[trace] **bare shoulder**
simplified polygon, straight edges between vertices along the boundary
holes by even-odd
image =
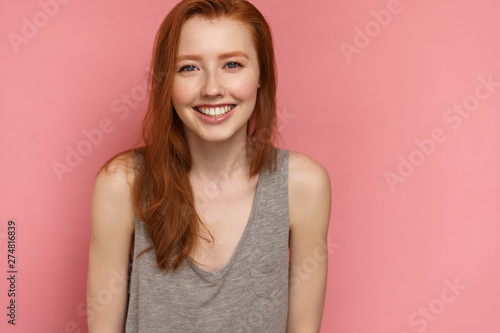
[[[125,229],[132,233],[134,228],[134,219],[132,218],[134,214],[132,191],[135,179],[133,158],[131,153],[116,156],[104,169],[102,169],[98,174],[95,180],[94,189],[92,199],[92,215],[106,215],[121,216],[123,219],[109,219],[107,223],[124,223],[120,227],[121,230]],[[100,219],[103,224],[106,219]]]
[[[305,154],[296,152],[289,151],[289,195],[290,223],[290,229],[293,229],[297,223],[310,223],[313,221],[308,221],[308,217],[312,217],[319,210],[326,212],[330,215],[331,197],[331,184],[328,172],[324,166]]]
[[[108,181],[112,184],[116,186],[123,187],[127,186],[129,187],[133,184],[134,178],[134,167],[132,153],[128,152],[127,154],[122,154],[117,156],[112,160],[110,162],[107,167],[100,171],[97,177],[98,180]]]

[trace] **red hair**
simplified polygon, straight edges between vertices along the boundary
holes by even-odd
[[[274,145],[279,135],[277,128],[276,97],[276,76],[273,43],[270,29],[264,17],[252,4],[244,0],[183,0],[174,7],[161,24],[156,36],[150,70],[149,86],[150,92],[147,111],[142,123],[142,133],[144,145],[119,153],[107,161],[101,169],[107,168],[111,161],[121,155],[133,153],[141,160],[137,167],[133,189],[134,206],[137,217],[145,223],[148,234],[154,245],[143,250],[139,255],[155,248],[157,266],[166,272],[178,268],[186,256],[193,253],[199,236],[200,225],[206,228],[195,210],[193,194],[188,175],[191,168],[191,158],[184,131],[183,123],[177,115],[172,104],[172,92],[176,57],[181,29],[185,21],[196,14],[210,19],[227,18],[242,22],[249,28],[258,57],[260,72],[260,82],[255,109],[247,124],[247,147],[251,150],[249,177],[253,177],[263,170],[275,171],[277,164],[277,152]]]

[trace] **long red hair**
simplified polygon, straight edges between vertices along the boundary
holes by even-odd
[[[143,250],[140,255],[155,248],[157,266],[166,272],[177,269],[185,258],[195,250],[201,226],[205,227],[195,210],[193,193],[188,176],[191,166],[191,157],[184,131],[183,123],[177,115],[172,104],[172,93],[175,64],[181,29],[185,21],[194,15],[200,15],[209,19],[214,19],[222,17],[233,19],[243,23],[249,28],[258,56],[260,72],[260,82],[255,109],[247,124],[247,145],[251,152],[249,171],[249,177],[255,176],[265,169],[271,172],[277,168],[277,152],[274,145],[280,136],[277,127],[276,96],[276,75],[273,42],[270,29],[263,15],[250,3],[244,0],[183,0],[174,7],[164,20],[157,33],[155,40],[149,75],[149,101],[147,111],[142,123],[142,146],[129,149],[114,156],[104,164],[100,171],[106,168],[115,158],[133,153],[136,157],[136,170],[133,188],[133,196],[135,211],[138,218],[145,223],[147,231],[153,245]]]

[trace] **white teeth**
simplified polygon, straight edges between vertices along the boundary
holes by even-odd
[[[213,117],[217,117],[222,115],[226,113],[231,110],[234,106],[230,105],[227,105],[223,107],[209,108],[199,107],[195,108],[202,113],[209,116]]]

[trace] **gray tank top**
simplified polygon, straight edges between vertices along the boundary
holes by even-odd
[[[204,270],[188,257],[182,263],[179,271],[169,271],[166,275],[157,267],[154,249],[132,260],[129,287],[129,297],[126,321],[126,333],[157,333],[161,332],[184,333],[242,333],[246,332],[279,333],[286,331],[288,306],[289,248],[288,163],[289,149],[278,149],[278,168],[273,174],[264,169],[260,174],[249,219],[239,242],[231,258],[225,267],[216,272]],[[138,254],[152,243],[146,231],[145,225],[136,215],[133,253]]]

